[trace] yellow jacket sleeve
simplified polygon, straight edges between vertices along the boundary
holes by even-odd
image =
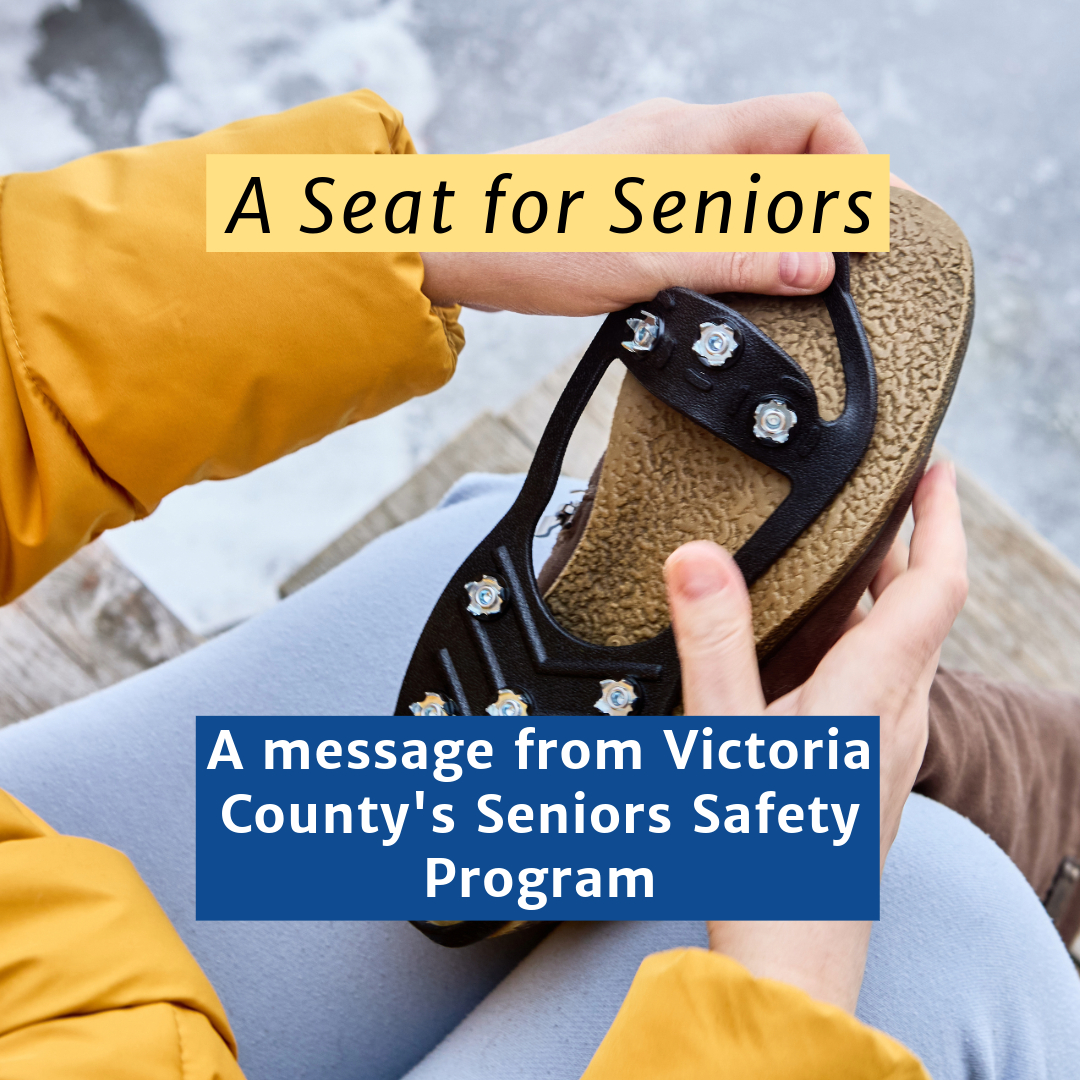
[[[234,1039],[223,1009],[210,983],[125,855],[92,841],[59,835],[15,799],[0,790],[0,1078],[14,1080],[242,1080]]]
[[[728,1080],[930,1080],[920,1062],[907,1049],[887,1035],[866,1026],[839,1008],[819,1002],[790,985],[755,977],[730,958],[696,949],[683,949],[652,955],[642,963],[621,1009],[584,1075],[582,1080],[710,1080],[721,1076]]]
[[[327,433],[440,387],[451,376],[463,338],[454,309],[434,308],[422,293],[423,263],[415,253],[206,253],[205,248],[205,154],[210,153],[415,153],[400,114],[371,92],[362,91],[226,127],[188,140],[97,154],[43,173],[8,175],[0,188],[0,603],[10,600],[100,532],[146,515],[173,489],[205,479],[236,476],[319,439]]]

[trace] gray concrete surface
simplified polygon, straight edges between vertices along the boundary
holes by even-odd
[[[971,350],[942,438],[949,450],[1074,561],[1080,561],[1080,256],[1079,9],[1067,0],[966,0],[781,0],[679,0],[665,4],[634,0],[474,0],[467,5],[428,0],[280,0],[254,8],[240,0],[145,0],[83,0],[58,15],[41,2],[0,0],[0,165],[38,168],[102,145],[180,135],[357,85],[370,85],[402,108],[425,150],[484,152],[562,130],[653,95],[712,102],[809,89],[829,91],[842,103],[873,151],[891,153],[895,171],[945,207],[965,229],[976,255],[978,306]],[[272,602],[272,586],[362,513],[482,410],[502,408],[592,332],[574,321],[471,315],[462,369],[450,386],[351,433],[342,433],[252,477],[178,494],[153,518],[113,536],[116,549],[193,627],[204,632]]]

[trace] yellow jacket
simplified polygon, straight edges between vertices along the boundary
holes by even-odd
[[[419,254],[208,254],[205,250],[205,154],[231,152],[414,153],[400,114],[367,91],[232,125],[189,140],[93,155],[48,172],[8,176],[0,189],[0,601],[9,601],[99,533],[150,513],[166,494],[185,484],[240,475],[350,424],[438,388],[451,377],[463,338],[454,309],[435,309],[421,292],[423,265]]]
[[[0,189],[0,603],[10,600],[100,532],[143,516],[180,485],[242,474],[342,427],[441,386],[452,374],[463,340],[455,309],[434,308],[421,292],[423,265],[418,254],[207,254],[204,239],[204,154],[212,152],[414,153],[400,114],[367,91],[222,128],[191,140],[94,155],[48,172],[8,176]],[[241,1076],[229,1023],[211,986],[126,858],[101,844],[59,835],[14,799],[0,792],[0,1078],[14,1080],[78,1076],[82,1080],[232,1080]],[[587,1080],[689,1080],[722,1075],[753,1080],[905,1080],[926,1077],[918,1061],[896,1042],[792,987],[755,978],[729,959],[696,949],[649,957],[586,1074]]]
[[[125,855],[90,840],[61,836],[14,798],[0,791],[0,1078],[11,1080],[242,1080],[232,1033],[216,993]]]

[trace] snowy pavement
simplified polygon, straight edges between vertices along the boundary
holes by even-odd
[[[966,231],[976,256],[978,312],[967,364],[942,436],[947,448],[1074,560],[1080,562],[1080,337],[1080,68],[1075,64],[1080,10],[1066,0],[1018,5],[1007,0],[889,0],[871,5],[852,0],[680,0],[662,5],[644,0],[473,0],[467,5],[425,0],[183,0],[84,0],[63,5],[32,0],[0,0],[0,171],[46,168],[94,149],[181,136],[365,84],[401,108],[422,150],[481,152],[557,132],[654,95],[710,102],[815,88],[835,94],[875,152],[891,153],[895,171],[947,208]],[[596,321],[466,313],[467,348],[451,385],[237,480],[189,488],[171,495],[152,518],[110,534],[109,543],[194,630],[212,632],[275,602],[276,584],[392,489],[482,410],[500,410],[589,337]]]

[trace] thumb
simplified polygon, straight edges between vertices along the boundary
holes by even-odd
[[[834,258],[831,252],[709,252],[705,253],[672,253],[664,256],[663,276],[668,279],[665,286],[684,286],[703,293],[737,292],[793,296],[819,293],[831,283],[835,268]]]
[[[726,550],[709,541],[694,541],[683,545],[670,555],[665,566],[669,606],[682,669],[684,711],[688,715],[741,715],[762,713],[765,704],[760,681],[752,628],[750,600],[741,571]]]

